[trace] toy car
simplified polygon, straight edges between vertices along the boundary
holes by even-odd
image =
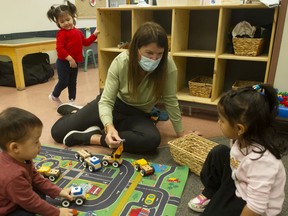
[[[112,164],[112,166],[116,168],[120,166],[123,162],[123,158],[122,160],[121,156],[123,149],[123,143],[121,143],[118,148],[111,153],[111,155],[105,155],[102,160],[102,165],[105,166],[109,166],[107,165]]]
[[[52,182],[56,181],[59,177],[61,172],[60,171],[59,169],[52,169],[51,167],[47,166],[41,166],[37,171],[44,177],[49,179]]]
[[[84,168],[88,167],[88,170],[91,172],[101,169],[102,165],[101,167],[101,162],[99,158],[95,156],[91,156],[93,157],[89,157],[85,158],[82,164]]]
[[[151,175],[154,174],[155,170],[153,166],[152,166],[144,159],[140,159],[136,161],[132,164],[134,164],[134,168],[136,171],[140,171],[140,174],[143,176]]]
[[[75,153],[75,157],[77,160],[78,158],[80,162],[82,162],[86,159],[85,158],[93,156],[90,154],[92,153],[90,153],[86,150],[80,150]]]
[[[86,193],[83,189],[82,187],[78,186],[74,187],[72,187],[71,192],[71,196],[75,198],[74,201],[71,201],[67,199],[63,199],[61,203],[62,206],[67,208],[68,207],[70,206],[72,202],[76,202],[74,203],[79,206],[83,205],[85,200],[86,200]]]

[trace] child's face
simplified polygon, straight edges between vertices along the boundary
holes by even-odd
[[[74,21],[72,17],[72,16],[67,13],[68,14],[63,14],[63,15],[59,17],[57,21],[59,25],[62,29],[69,30],[73,29],[74,27],[74,23],[73,23]]]
[[[232,127],[226,118],[218,112],[218,117],[219,115],[218,122],[218,123],[223,134],[226,138],[233,139],[237,139],[239,138],[238,133],[237,127]]]
[[[18,152],[16,155],[18,161],[32,160],[33,159],[39,154],[41,147],[40,138],[42,131],[42,127],[38,128],[31,129],[29,136],[26,140],[18,145]]]

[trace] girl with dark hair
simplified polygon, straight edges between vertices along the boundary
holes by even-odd
[[[47,13],[48,20],[55,22],[60,29],[57,33],[56,38],[56,46],[57,54],[58,58],[56,62],[58,75],[58,82],[54,88],[53,92],[49,96],[50,100],[57,102],[58,105],[62,103],[59,97],[62,91],[68,86],[68,96],[69,102],[73,102],[76,98],[76,87],[78,71],[78,63],[83,61],[82,50],[83,46],[88,46],[93,43],[96,39],[99,33],[96,29],[94,32],[89,38],[85,38],[83,33],[79,29],[75,28],[76,22],[77,10],[75,5],[67,1],[67,5],[51,6]]]
[[[265,84],[261,84],[250,87],[241,88],[235,91],[233,89],[222,96],[218,104],[219,124],[224,136],[231,139],[231,149],[224,145],[219,145],[215,147],[210,151],[204,164],[200,175],[202,183],[205,187],[201,194],[191,200],[188,204],[190,208],[198,212],[203,212],[202,215],[224,216],[255,215],[265,215],[273,216],[278,215],[281,211],[285,195],[284,189],[286,180],[286,176],[285,169],[281,160],[281,156],[288,151],[286,141],[278,138],[273,126],[278,109],[277,93],[272,86]]]
[[[63,116],[54,125],[51,130],[52,136],[57,142],[62,142],[68,146],[83,144],[93,144],[105,146],[111,148],[117,148],[123,138],[125,139],[124,146],[124,151],[128,152],[139,153],[153,151],[159,146],[161,139],[159,131],[150,117],[150,113],[153,107],[161,100],[164,104],[177,136],[179,137],[184,134],[183,129],[181,115],[178,102],[176,95],[177,87],[177,69],[175,63],[168,54],[168,39],[165,31],[159,24],[152,22],[147,22],[140,26],[140,28],[135,32],[128,51],[121,52],[113,61],[109,68],[103,93],[94,100],[75,113]],[[100,131],[105,127],[105,133]]]

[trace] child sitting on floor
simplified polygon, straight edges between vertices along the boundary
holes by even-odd
[[[0,153],[0,180],[1,184],[0,197],[0,215],[15,216],[31,216],[36,214],[40,214],[43,216],[72,216],[73,214],[71,209],[63,208],[57,208],[45,201],[46,194],[53,198],[59,196],[64,197],[72,201],[73,199],[70,194],[71,189],[67,188],[62,190],[47,179],[42,177],[35,168],[32,161],[38,154],[40,152],[41,146],[39,139],[41,135],[43,125],[40,119],[33,114],[20,108],[11,107],[6,109],[0,113],[0,146],[2,150]]]
[[[269,85],[261,84],[227,92],[220,100],[218,104],[219,124],[224,136],[231,139],[231,149],[227,146],[223,145],[219,145],[213,148],[209,153],[203,166],[200,176],[203,184],[205,188],[202,193],[190,201],[188,205],[193,211],[202,212],[201,216],[257,216],[261,215],[266,216],[275,216],[281,213],[285,195],[284,186],[285,188],[286,176],[285,169],[281,160],[282,155],[287,152],[287,142],[278,138],[276,132],[272,126],[275,120],[278,109],[277,93],[273,87]]]

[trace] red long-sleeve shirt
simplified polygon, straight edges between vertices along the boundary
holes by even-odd
[[[40,196],[33,190],[36,190],[53,198],[57,197],[62,189],[53,184],[47,179],[42,177],[36,170],[32,162],[22,163],[16,160],[9,155],[5,152],[0,152],[0,180],[1,184],[0,195],[0,215],[5,215],[10,213],[14,211],[19,206],[27,211],[40,214],[43,216],[56,216],[60,214],[60,210],[56,207],[50,204],[46,201],[40,198]]]
[[[92,44],[96,39],[97,38],[93,33],[89,38],[85,38],[83,33],[78,29],[74,28],[70,30],[61,29],[57,32],[56,39],[56,47],[58,58],[62,60],[66,60],[66,58],[69,54],[76,62],[81,62],[83,61],[82,50],[83,46],[88,46]]]

